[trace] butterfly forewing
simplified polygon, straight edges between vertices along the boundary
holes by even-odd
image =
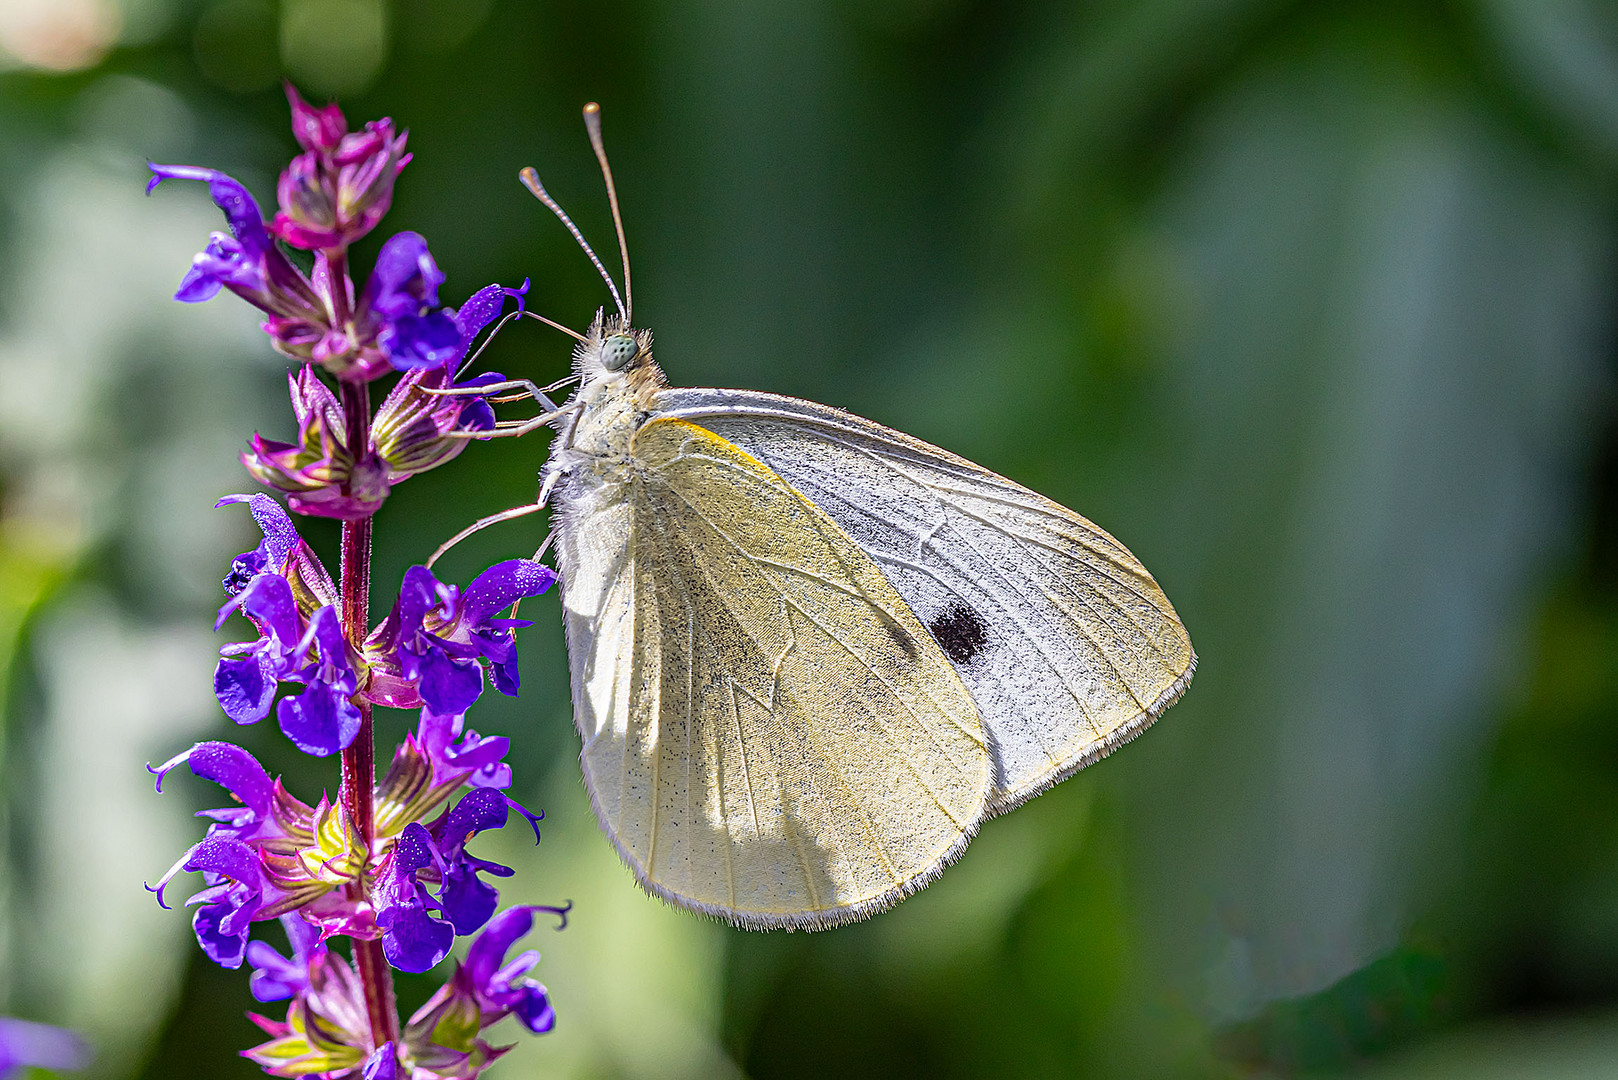
[[[671,389],[657,399],[661,414],[699,422],[755,456],[838,524],[877,565],[945,652],[975,698],[996,757],[989,811],[1009,809],[1106,753],[1144,728],[1183,692],[1196,662],[1188,637],[1166,596],[1131,553],[1104,531],[1064,507],[953,454],[849,413],[797,399],[748,391]]]
[[[822,926],[858,918],[920,888],[959,853],[984,811],[991,783],[991,758],[972,698],[956,671],[881,570],[834,521],[757,459],[702,426],[656,418],[640,427],[631,446],[629,476],[614,499],[574,501],[561,536],[564,570],[576,563],[572,548],[597,545],[590,558],[610,570],[594,580],[569,572],[566,602],[586,779],[600,818],[630,866],[652,890],[676,902],[751,926]]]

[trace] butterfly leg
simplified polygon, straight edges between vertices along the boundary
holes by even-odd
[[[425,563],[429,570],[441,557],[461,541],[485,528],[501,522],[526,516],[543,509],[545,505],[542,500],[534,503],[512,508],[480,519],[462,530],[438,547]],[[542,545],[541,552],[545,549]]]
[[[567,415],[571,411],[571,406],[563,406],[521,421],[499,421],[493,430],[461,429],[445,433],[444,438],[475,439],[485,439],[503,437],[520,437],[550,424],[560,417]]]
[[[531,380],[515,379],[495,383],[437,389],[422,388],[422,392],[435,396],[488,396],[495,392],[507,390],[522,389],[526,393],[506,396],[490,397],[491,401],[502,403],[527,399],[532,399],[539,403],[549,412],[555,413],[559,408],[548,396],[545,390],[558,388],[556,386],[541,388]],[[561,386],[572,380],[567,380]]]

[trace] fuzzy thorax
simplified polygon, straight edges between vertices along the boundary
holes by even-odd
[[[656,394],[668,385],[666,379],[651,357],[651,331],[627,328],[618,315],[608,316],[599,311],[584,340],[575,347],[572,361],[582,383],[558,420],[561,434],[553,451],[553,465],[566,473],[586,464],[609,468],[626,460],[633,436],[652,410]]]

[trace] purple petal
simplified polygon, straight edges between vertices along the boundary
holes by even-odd
[[[453,927],[448,923],[432,918],[421,904],[407,904],[388,909],[386,913],[378,912],[377,921],[384,931],[382,938],[384,955],[390,965],[397,970],[414,973],[427,971],[441,961],[448,953],[455,936]]]
[[[288,999],[308,989],[308,971],[306,963],[282,957],[273,947],[262,941],[252,941],[246,946],[245,959],[254,969],[249,979],[249,989],[254,999],[262,1003]]]
[[[493,616],[519,599],[538,595],[546,591],[556,580],[556,575],[550,568],[532,560],[512,559],[496,564],[483,572],[466,588],[462,598],[462,626],[477,627],[486,625]]]
[[[526,980],[519,988],[521,996],[513,1011],[520,1023],[532,1033],[537,1034],[546,1033],[553,1029],[556,1017],[544,986],[531,980]]]
[[[424,971],[441,961],[453,942],[454,932],[450,925],[431,916],[427,909],[427,896],[415,877],[416,872],[439,862],[429,833],[418,821],[403,829],[373,892],[377,925],[383,932],[384,954],[390,964],[399,970],[415,972]]]
[[[463,339],[454,319],[440,311],[424,315],[406,314],[392,317],[378,335],[377,342],[394,368],[401,370],[439,367],[460,358],[464,351]]]
[[[220,741],[198,742],[186,755],[189,767],[195,776],[215,782],[231,793],[261,820],[270,815],[274,797],[274,784],[260,763],[242,747]]]
[[[221,607],[214,628],[219,629],[232,611],[239,608],[269,637],[284,646],[289,646],[298,641],[302,633],[299,611],[290,583],[276,573],[261,573],[253,577],[245,588],[234,598]]]
[[[9,1076],[11,1070],[20,1066],[34,1066],[57,1070],[74,1071],[88,1066],[92,1055],[88,1044],[74,1032],[62,1028],[0,1016],[0,1076]]]
[[[235,238],[215,233],[204,250],[193,258],[192,266],[185,275],[174,295],[175,300],[188,303],[203,302],[215,296],[221,288],[228,286],[239,292],[262,292],[267,286],[260,261],[249,255]]]
[[[406,639],[411,638],[421,630],[426,613],[437,605],[439,584],[435,576],[425,566],[415,565],[408,568],[403,577],[397,608],[400,636]]]
[[[279,918],[293,951],[294,958],[307,964],[310,957],[318,951],[324,951],[325,947],[320,929],[294,913],[288,913]]]
[[[216,508],[242,502],[248,503],[251,514],[263,533],[263,542],[260,547],[274,569],[278,570],[285,566],[287,558],[300,544],[301,539],[290,517],[277,501],[262,492],[250,495],[237,494],[224,497],[215,504]]]
[[[513,944],[529,932],[533,923],[533,912],[537,910],[551,910],[528,905],[523,905],[510,908],[492,918],[482,932],[469,947],[464,967],[473,985],[483,992],[498,973],[506,953]]]
[[[434,308],[439,306],[437,290],[445,278],[434,261],[424,238],[417,233],[406,231],[391,237],[378,254],[368,288],[372,310],[389,320],[402,316],[419,314],[423,307]]]
[[[244,255],[255,259],[271,250],[273,245],[256,202],[246,188],[237,181],[220,171],[192,166],[168,166],[148,163],[153,176],[147,186],[148,194],[165,179],[186,179],[203,181],[208,184],[211,197],[226,217],[233,234],[240,243]]]
[[[324,683],[313,683],[300,694],[283,698],[276,709],[278,721],[283,732],[298,749],[313,756],[324,757],[345,749],[354,739],[360,729],[361,717],[359,710],[342,691]]]
[[[197,908],[193,918],[193,930],[203,952],[218,965],[227,969],[238,969],[243,961],[251,922],[235,920],[236,910],[226,904],[206,904]]]
[[[257,852],[247,844],[226,837],[210,836],[194,847],[184,864],[185,870],[223,877],[234,883],[214,886],[191,897],[187,904],[199,905],[193,919],[193,927],[202,950],[215,962],[226,968],[239,968],[244,955],[252,919],[263,903],[264,877]]]
[[[312,645],[319,656],[319,680],[330,684],[346,693],[353,693],[358,680],[350,663],[346,640],[335,606],[328,605],[319,609],[311,616],[309,628],[300,642],[297,651],[301,654]]]
[[[257,851],[250,845],[232,838],[211,836],[196,844],[184,864],[185,871],[220,874],[254,889],[263,888],[263,872]]]
[[[310,986],[310,965],[327,951],[322,941],[320,930],[295,913],[281,915],[279,920],[286,932],[291,948],[291,959],[282,957],[274,948],[262,941],[249,942],[245,954],[247,962],[255,968],[250,979],[250,991],[259,1002],[282,1000],[307,991]]]
[[[520,688],[520,677],[515,649],[512,649],[504,660],[495,661],[491,666],[491,673],[497,688],[504,695],[514,697],[518,696]]]
[[[492,788],[480,788],[469,793],[450,811],[440,831],[444,841],[440,846],[441,850],[461,847],[475,832],[504,827],[508,812],[507,800],[500,792]]]
[[[447,774],[471,772],[466,782],[476,787],[503,788],[511,786],[511,769],[501,761],[509,749],[509,739],[503,736],[482,737],[468,729],[462,738],[464,716],[443,716],[425,708],[421,712],[416,735],[417,741],[434,764],[435,781]]]
[[[498,905],[498,892],[494,887],[477,877],[477,866],[463,862],[451,864],[445,874],[443,887],[439,897],[442,909],[456,933],[463,936],[474,933],[488,921]],[[507,868],[506,877],[512,872]]]
[[[481,668],[475,661],[452,658],[438,648],[431,648],[420,658],[418,669],[420,673],[419,692],[427,708],[439,714],[462,714],[473,705],[482,693],[484,678]]]
[[[456,426],[457,430],[470,431],[492,431],[497,423],[495,413],[486,400],[480,397],[472,397],[462,407]]]
[[[397,1056],[392,1042],[387,1042],[377,1049],[366,1059],[362,1071],[362,1080],[397,1080],[398,1072]]]
[[[463,342],[469,342],[485,327],[500,315],[507,297],[515,297],[518,302],[518,311],[522,310],[525,295],[529,288],[529,283],[526,279],[520,288],[512,289],[495,284],[487,286],[472,295],[455,314],[455,321],[460,332]]]
[[[214,692],[221,708],[234,723],[242,725],[255,723],[267,716],[278,686],[275,670],[269,659],[261,654],[239,659],[222,658],[217,664],[214,679]]]
[[[418,822],[413,822],[402,831],[396,844],[389,872],[401,880],[434,863],[435,859],[433,842],[427,829]]]
[[[465,968],[473,985],[483,991],[499,968],[509,947],[532,929],[533,915],[527,906],[516,906],[493,917],[468,949]]]

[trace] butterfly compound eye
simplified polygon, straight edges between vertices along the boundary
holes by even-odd
[[[630,363],[639,352],[639,343],[628,334],[613,334],[604,340],[601,350],[601,363],[604,369],[610,372],[620,371]]]

